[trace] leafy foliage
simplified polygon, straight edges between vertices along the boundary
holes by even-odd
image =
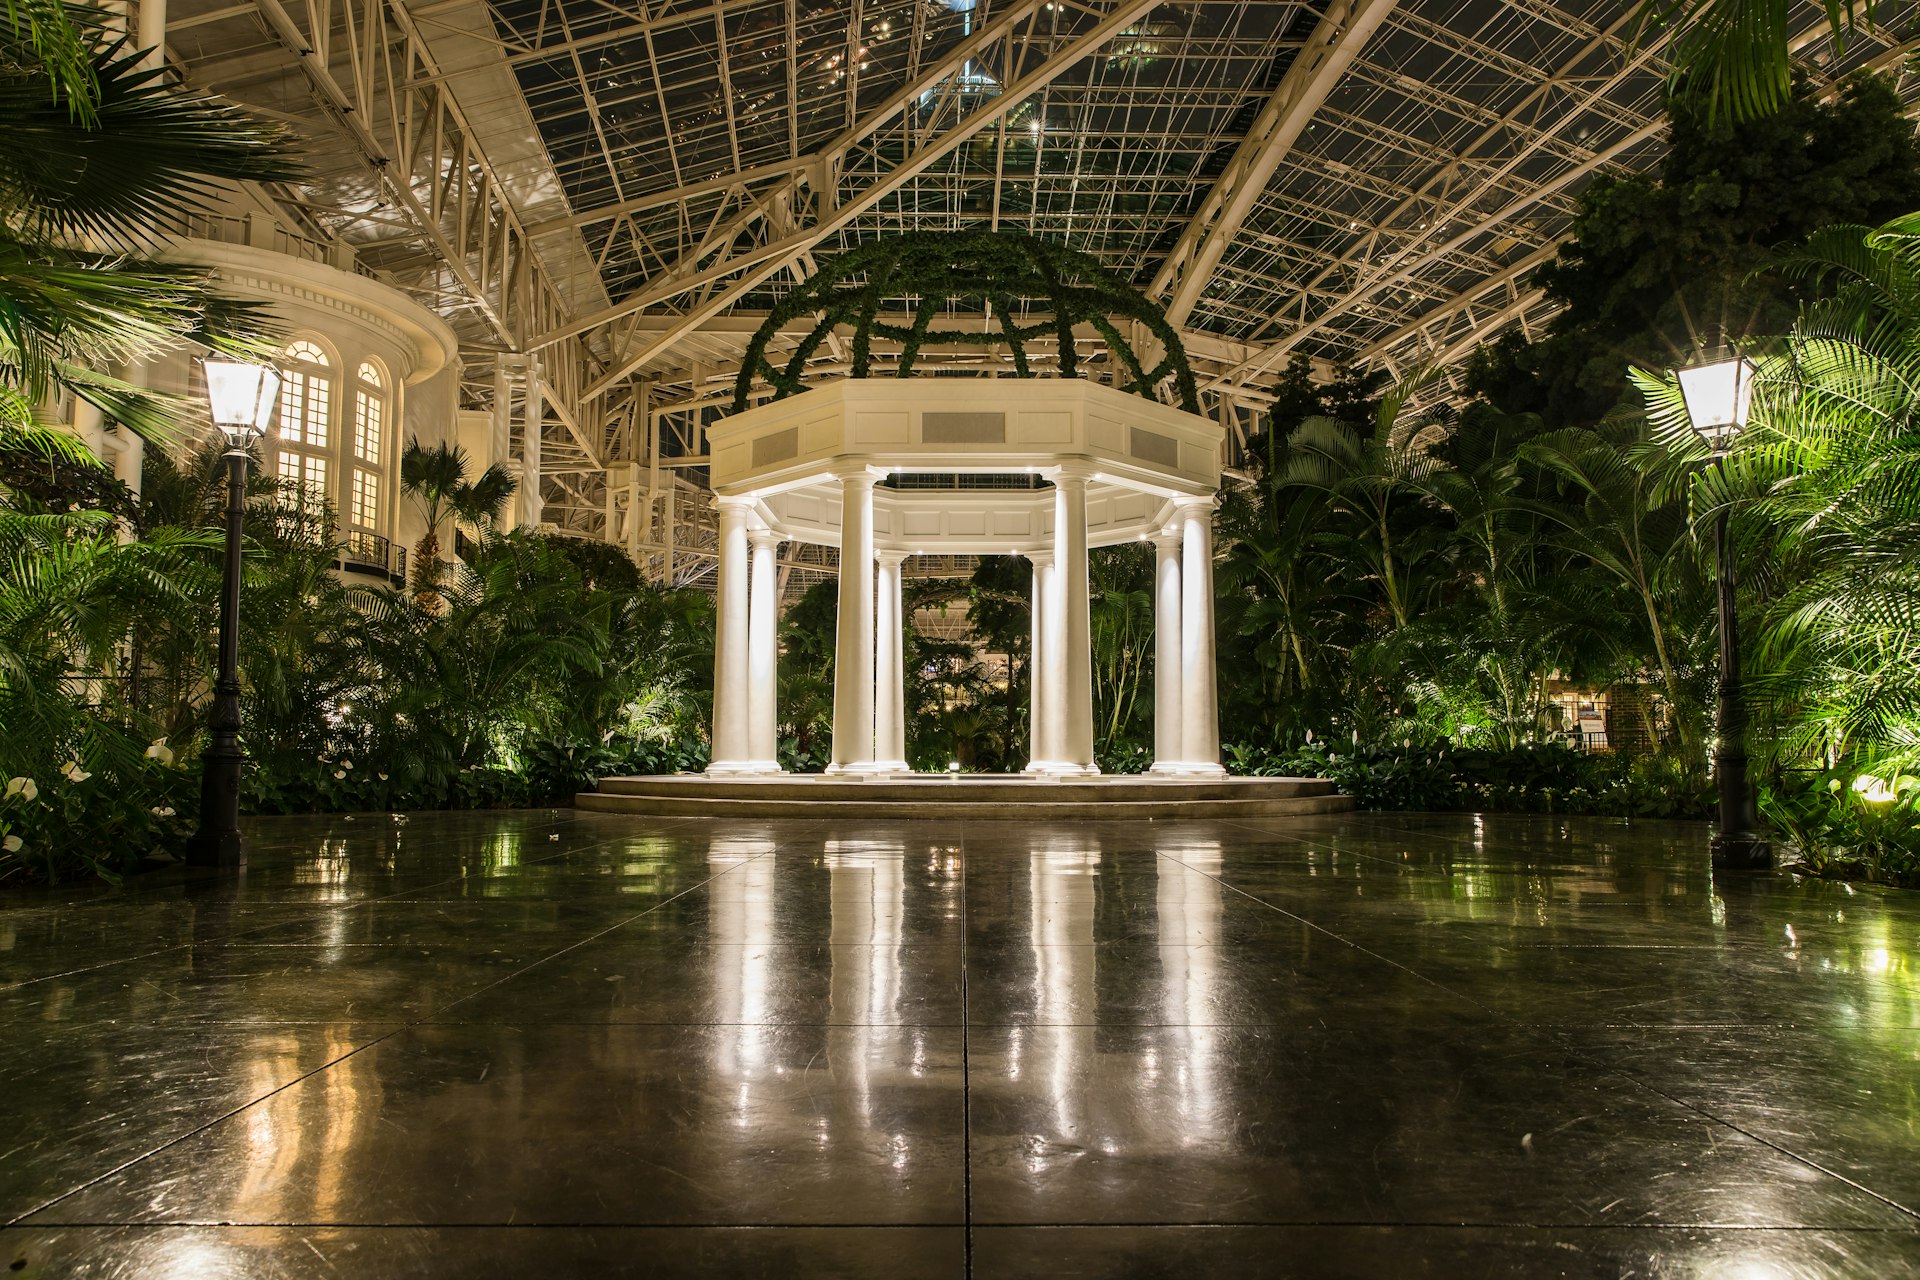
[[[1633,13],[1634,38],[1645,41],[1661,30],[1675,33],[1668,57],[1672,67],[1670,89],[1697,105],[1710,120],[1748,121],[1776,113],[1791,102],[1793,82],[1791,30],[1794,7],[1788,0],[1641,0]],[[1864,26],[1891,15],[1894,6],[1869,0],[1824,0],[1830,33],[1839,49]]]
[[[416,547],[413,574],[416,591],[429,602],[442,574],[440,531],[449,519],[476,529],[491,527],[519,485],[507,468],[496,462],[469,479],[470,460],[463,449],[447,443],[427,446],[410,439],[401,459],[401,489],[421,503],[427,528]]]
[[[1728,337],[1786,332],[1810,291],[1794,276],[1773,270],[1773,251],[1834,223],[1876,223],[1920,208],[1920,151],[1891,82],[1864,74],[1848,80],[1831,102],[1802,92],[1778,113],[1740,123],[1713,119],[1684,98],[1673,105],[1667,152],[1655,170],[1632,176],[1601,175],[1583,192],[1568,244],[1534,279],[1562,309],[1535,343],[1514,332],[1477,355],[1470,379],[1474,390],[1508,412],[1540,414],[1556,425],[1592,425],[1619,405],[1637,406],[1626,379],[1629,366],[1672,367]]]
[[[237,353],[265,355],[262,315],[218,296],[204,270],[140,258],[135,251],[200,203],[210,184],[223,180],[279,181],[298,176],[286,132],[214,97],[184,88],[163,71],[144,67],[141,53],[105,36],[99,12],[29,0],[11,0],[0,16],[0,173],[0,426],[28,426],[32,407],[55,391],[71,393],[144,436],[168,438],[188,414],[184,405],[146,393],[101,372],[190,341]],[[111,252],[79,247],[81,241],[117,247]]]

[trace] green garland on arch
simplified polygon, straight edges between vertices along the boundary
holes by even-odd
[[[871,377],[874,335],[902,343],[895,376],[909,377],[925,343],[1008,347],[1017,377],[1034,377],[1025,344],[1049,337],[1057,340],[1060,376],[1080,377],[1073,328],[1082,321],[1093,325],[1120,366],[1127,391],[1155,400],[1154,386],[1170,376],[1181,408],[1199,412],[1195,379],[1179,337],[1158,306],[1085,253],[1022,235],[975,230],[956,232],[913,232],[885,238],[840,256],[780,300],[751,339],[735,382],[734,412],[747,408],[756,377],[774,389],[774,400],[805,391],[805,367],[831,333],[844,324],[853,326],[851,377]],[[936,328],[935,321],[946,304],[955,300],[975,300],[991,305],[998,331]],[[1148,369],[1114,324],[1115,316],[1138,320],[1157,338],[1165,355]],[[781,367],[773,365],[767,355],[768,344],[791,321],[811,314],[817,321]],[[889,324],[877,317],[885,301],[917,297],[912,325]],[[1051,317],[1032,324],[1018,323],[1016,299],[1044,300]]]

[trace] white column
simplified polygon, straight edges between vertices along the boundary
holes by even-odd
[[[164,65],[164,58],[168,10],[167,0],[138,0],[136,47],[150,51],[140,64],[144,68],[156,68]]]
[[[1061,772],[1098,773],[1095,761],[1086,511],[1088,482],[1082,475],[1062,473],[1056,480],[1055,521],[1055,574],[1058,584],[1052,598],[1059,603],[1061,648],[1058,663],[1061,687],[1055,762]]]
[[[1156,536],[1154,733],[1155,755],[1153,773],[1179,772],[1184,750],[1182,695],[1183,642],[1181,561],[1184,521],[1179,520]]]
[[[543,518],[543,499],[540,486],[542,442],[542,428],[545,412],[538,361],[529,360],[525,367],[525,381],[522,462],[520,485],[520,528],[536,528]]]
[[[496,463],[506,467],[511,453],[511,382],[505,354],[494,357],[494,401],[491,420],[492,448],[490,457],[474,460],[476,472]]]
[[[876,554],[877,628],[875,712],[876,730],[876,769],[905,772],[909,767],[904,758],[904,677],[902,585],[903,552],[887,551]]]
[[[709,773],[736,773],[750,770],[750,629],[749,501],[741,498],[718,498],[719,537],[716,606],[716,650],[712,721],[713,730]]]
[[[873,563],[873,475],[863,468],[841,478],[842,508],[832,759],[828,773],[865,772],[872,770],[875,748],[874,692],[875,686],[875,634]]]
[[[778,772],[778,595],[776,583],[779,535],[767,529],[751,533],[751,578],[749,624],[749,753],[753,766],[764,772]]]
[[[1030,698],[1029,761],[1025,772],[1043,772],[1052,755],[1052,720],[1048,701],[1054,681],[1051,676],[1053,658],[1049,640],[1050,613],[1048,607],[1052,581],[1053,558],[1050,552],[1030,551],[1026,554],[1032,567],[1029,667]]]
[[[1180,503],[1183,520],[1182,595],[1182,763],[1184,772],[1221,774],[1216,681],[1211,531],[1214,510],[1211,497]]]

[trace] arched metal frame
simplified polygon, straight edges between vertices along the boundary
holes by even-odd
[[[773,387],[775,400],[804,391],[807,364],[839,326],[853,326],[851,378],[871,377],[875,335],[901,343],[895,377],[911,377],[918,354],[926,344],[1005,347],[1018,377],[1035,377],[1027,344],[1051,338],[1056,347],[1059,377],[1078,377],[1080,362],[1073,329],[1082,323],[1094,327],[1123,371],[1122,388],[1152,400],[1159,385],[1170,380],[1178,407],[1199,413],[1195,379],[1182,342],[1158,306],[1085,254],[1038,238],[986,230],[955,232],[913,232],[877,241],[839,257],[782,298],[750,340],[735,383],[734,411],[747,408],[756,376]],[[778,368],[767,358],[767,349],[787,324],[807,314],[817,317],[813,326]],[[1154,336],[1162,354],[1149,368],[1120,331],[1114,320],[1133,319]],[[974,303],[973,315],[991,315],[993,325],[935,327],[944,308],[955,302]],[[913,321],[903,325],[883,319],[882,310],[897,300],[908,300]],[[1027,305],[1036,303],[1045,316],[1029,324],[1020,321]]]

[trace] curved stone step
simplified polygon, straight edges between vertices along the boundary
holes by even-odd
[[[1292,779],[1293,787],[1223,788],[1218,782],[1127,787],[1114,784],[1022,784],[1018,797],[980,785],[911,784],[889,787],[866,781],[795,789],[766,781],[689,779],[660,781],[670,785],[646,786],[639,779],[608,779],[602,791],[578,795],[575,805],[585,810],[665,817],[927,820],[944,821],[1064,821],[1278,817],[1350,811],[1353,799],[1335,793],[1325,780]]]
[[[703,798],[736,800],[829,802],[833,801],[989,804],[1238,801],[1303,798],[1334,794],[1333,783],[1318,778],[1254,778],[1176,779],[1124,776],[1077,779],[1038,779],[990,775],[847,778],[828,778],[815,775],[715,778],[698,775],[608,777],[600,781],[597,793],[663,799]]]

